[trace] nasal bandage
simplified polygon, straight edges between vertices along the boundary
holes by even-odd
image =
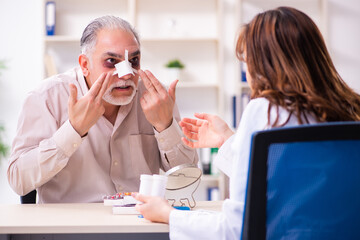
[[[133,68],[132,67],[131,63],[128,60],[128,50],[125,49],[125,60],[118,63],[114,65],[116,69],[113,74],[114,75],[118,74],[119,79],[120,78],[126,75],[130,74],[135,75],[134,72],[137,73],[137,70]]]

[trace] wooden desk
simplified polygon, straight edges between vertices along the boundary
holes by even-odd
[[[128,239],[136,239],[136,234],[142,239],[145,235],[147,239],[168,239],[169,228],[167,224],[153,223],[143,218],[139,218],[138,215],[112,215],[112,207],[107,207],[100,203],[86,203],[84,204],[26,204],[0,205],[0,235],[0,240],[8,239],[11,234],[12,239],[31,239],[23,236],[33,234],[39,236],[35,239],[77,239],[80,234],[90,235],[85,238],[80,239],[99,239],[99,234],[102,234],[101,239],[119,239],[119,234],[126,235]],[[192,210],[203,209],[217,211],[221,211],[222,201],[214,201],[210,202],[197,202],[197,207]],[[109,237],[103,237],[105,233]]]

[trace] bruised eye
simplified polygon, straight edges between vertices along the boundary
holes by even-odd
[[[117,64],[117,60],[113,58],[109,58],[105,60],[105,65],[104,63],[105,67],[110,68],[114,68],[114,65]]]
[[[135,68],[139,66],[139,57],[135,57],[129,60],[129,62],[133,65],[131,66]]]

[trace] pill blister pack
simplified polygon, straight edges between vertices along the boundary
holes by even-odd
[[[113,214],[140,214],[138,213],[140,212],[136,211],[135,206],[137,202],[131,195],[131,192],[120,192],[122,193],[117,193],[113,195],[107,195],[103,197],[104,206],[112,206],[112,210]]]
[[[105,206],[115,206],[113,205],[120,206],[130,205],[132,204],[134,205],[138,202],[131,196],[131,192],[120,192],[122,193],[117,193],[113,195],[107,195],[103,197],[103,201]]]

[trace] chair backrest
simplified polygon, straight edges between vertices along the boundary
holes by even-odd
[[[360,123],[352,122],[339,122],[281,128],[258,132],[253,135],[250,157],[248,182],[246,192],[242,239],[360,239]]]
[[[23,196],[20,196],[21,205],[22,204],[35,204],[36,202],[36,198],[37,192],[38,191],[34,190],[32,191],[27,194]]]

